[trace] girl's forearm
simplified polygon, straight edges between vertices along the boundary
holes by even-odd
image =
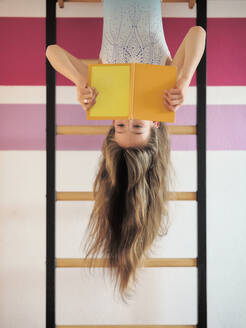
[[[197,29],[191,29],[190,33],[188,34],[186,39],[185,42],[185,47],[184,62],[182,68],[182,77],[186,79],[190,82],[204,52],[206,39],[206,32],[204,29],[200,28],[195,28]]]
[[[53,67],[54,69],[69,79],[77,85],[80,83],[86,83],[88,80],[88,66],[82,62],[82,61],[77,58],[73,56],[64,49],[57,45],[50,45],[49,47],[48,45],[46,52],[46,56]]]

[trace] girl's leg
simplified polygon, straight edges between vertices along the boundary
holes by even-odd
[[[184,39],[180,45],[172,61],[171,65],[177,66],[178,70],[178,75],[177,79],[184,78],[190,82],[203,54],[205,47],[206,35],[206,31],[202,27],[198,26],[194,26],[189,30]]]

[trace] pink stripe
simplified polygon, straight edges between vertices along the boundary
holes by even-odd
[[[1,46],[0,59],[1,64],[0,85],[45,85],[45,19],[41,18],[17,18],[1,17],[0,22],[0,42]]]
[[[45,18],[29,18],[1,17],[0,24],[1,31],[8,31],[0,34],[0,42],[1,46],[0,59],[1,64],[0,85],[45,85],[46,81],[45,64],[46,60],[45,55]],[[208,18],[207,43],[207,68],[208,72],[207,81],[207,85],[246,85],[246,67],[245,63],[246,43],[242,41],[245,39],[246,22],[246,18]],[[103,18],[57,18],[57,44],[63,47],[77,57],[82,58],[98,58],[101,46],[103,22]],[[164,18],[163,23],[166,40],[173,58],[181,42],[191,26],[197,25],[194,18]],[[58,72],[57,77],[57,85],[72,85],[74,84],[62,76]],[[191,85],[195,85],[195,74],[194,76]]]
[[[220,85],[228,86],[237,85],[246,85],[246,44],[245,40],[246,22],[246,18],[210,18],[208,21],[207,36],[208,34],[207,49],[208,56],[207,61],[208,70],[207,77],[207,85],[213,86]]]
[[[0,150],[45,150],[46,145],[45,126],[45,105],[0,105]],[[246,136],[245,132],[246,118],[246,111],[245,106],[237,105],[232,106],[227,105],[220,106],[208,106],[207,115],[207,150],[246,150]],[[104,136],[63,136],[57,135],[57,150],[100,150]],[[112,121],[86,121],[85,113],[79,105],[57,105],[57,125],[71,125],[110,124]],[[171,144],[172,150],[196,150],[196,135],[186,136],[177,136],[171,135]],[[192,125],[196,124],[196,106],[183,106],[178,110],[175,124],[180,125]]]
[[[246,150],[246,135],[245,131],[246,121],[246,105],[218,105],[216,106],[208,106],[207,117],[207,131],[208,129],[207,138],[207,150]]]

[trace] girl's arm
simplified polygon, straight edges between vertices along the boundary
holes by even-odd
[[[88,87],[88,65],[82,62],[82,60],[75,57],[68,52],[66,50],[55,44],[56,45],[51,45],[47,47],[46,52],[46,56],[54,69],[72,81],[77,87],[77,99],[82,105],[83,109],[87,110],[91,108],[96,102],[96,98],[98,94],[97,89]],[[85,98],[87,101],[87,103],[84,103]]]
[[[206,39],[206,31],[200,26],[194,26],[189,30],[181,44],[178,49],[171,64],[177,66],[178,72],[177,82],[175,88],[168,90],[164,93],[164,103],[171,111],[175,111],[183,104],[185,95],[189,86],[195,71],[200,61],[205,49]]]
[[[176,53],[172,63],[172,65],[178,65],[178,70],[180,74],[179,78],[184,78],[190,83],[194,74],[203,54],[205,49],[206,37],[206,31],[200,26],[193,26],[188,32]]]
[[[82,62],[82,60],[75,57],[65,50],[58,45],[54,44],[47,47],[46,52],[46,56],[54,69],[69,79],[77,85],[85,85],[88,81],[88,65]]]

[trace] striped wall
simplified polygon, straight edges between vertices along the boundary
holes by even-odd
[[[45,125],[46,115],[45,62],[45,0],[1,0],[0,5],[0,168],[0,226],[0,327],[40,328],[45,326],[45,250],[46,180]],[[207,228],[208,264],[208,328],[245,327],[246,317],[246,282],[245,237],[246,133],[246,45],[245,41],[246,23],[246,1],[215,0],[208,3],[207,54]],[[139,284],[129,305],[124,305],[113,291],[112,283],[106,274],[105,280],[99,268],[91,275],[84,269],[58,269],[56,277],[57,287],[56,322],[63,324],[197,324],[197,268],[164,268],[160,269],[143,269],[139,274]],[[103,4],[91,3],[75,4],[66,4],[64,9],[57,8],[57,43],[79,58],[98,58],[101,45],[103,21]],[[97,166],[103,136],[57,136],[57,172],[56,181],[57,191],[90,191]],[[173,222],[168,235],[157,242],[153,251],[153,257],[197,257],[197,202],[170,202],[170,209]],[[93,202],[57,202],[56,249],[57,257],[83,257],[80,246]],[[171,136],[172,158],[176,172],[176,191],[195,191],[197,182],[196,171],[196,136]],[[190,27],[195,25],[195,10],[190,10],[186,4],[166,4],[162,4],[164,30],[168,46],[173,58],[180,43]],[[76,89],[72,83],[57,72],[56,107],[58,125],[102,124],[102,122],[87,122],[83,110],[76,99]],[[177,111],[175,124],[196,125],[196,80],[194,75],[183,106]]]
[[[9,33],[1,33],[0,38],[2,46],[1,57],[2,71],[0,78],[0,91],[3,97],[0,101],[0,112],[4,118],[0,131],[0,149],[25,150],[45,149],[45,104],[46,98],[45,87],[45,17],[1,17],[0,29]],[[246,117],[244,108],[246,89],[246,64],[245,43],[246,19],[241,17],[209,17],[207,32],[207,65],[208,109],[207,124],[208,128],[207,143],[207,150],[225,150],[246,149],[245,135],[241,128],[245,123]],[[61,9],[57,4],[57,43],[79,58],[98,58],[102,39],[103,9],[102,4],[70,4]],[[57,114],[58,124],[87,124],[84,111],[76,100],[76,89],[72,82],[57,72]],[[170,4],[163,4],[163,16],[166,11],[163,23],[167,43],[173,58],[189,27],[195,25],[195,17],[168,17],[168,11]],[[57,147],[62,150],[74,149],[81,150],[100,150],[103,138],[99,136],[90,136],[86,137],[76,136],[70,137],[59,136]],[[196,118],[195,112],[196,96],[196,74],[194,74],[189,92],[183,107],[179,111],[175,124],[195,124]],[[172,135],[172,150],[196,150],[196,136],[178,137]],[[97,7],[101,9],[97,17],[82,17],[87,9]],[[66,106],[62,98],[63,93],[60,89],[65,89],[68,94]],[[220,132],[229,131],[225,136],[216,138],[219,126]],[[22,100],[13,100],[13,92]],[[75,12],[81,17],[70,17]],[[13,4],[13,16],[17,15]],[[105,124],[99,121],[93,124]],[[94,41],[87,42],[87,38]],[[230,126],[233,119],[234,124]],[[11,138],[6,137],[11,134]]]

